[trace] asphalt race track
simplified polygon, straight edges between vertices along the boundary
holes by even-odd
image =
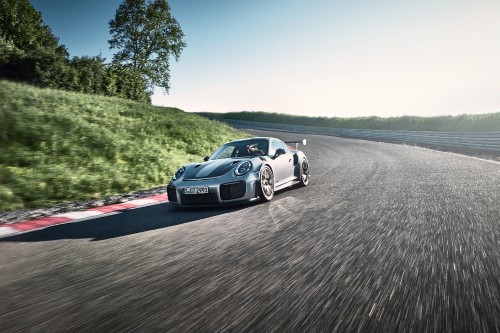
[[[309,187],[279,192],[271,203],[212,209],[175,210],[163,204],[132,210],[98,219],[61,225],[0,240],[0,328],[1,332],[24,331],[41,332],[74,331],[270,332],[385,332],[500,331],[500,164],[452,154],[391,144],[319,136],[273,133],[281,139],[307,138],[309,144],[303,149],[310,161],[312,176]],[[253,131],[261,136],[267,132]]]

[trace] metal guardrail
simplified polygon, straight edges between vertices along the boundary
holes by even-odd
[[[247,128],[279,131],[301,133],[325,135],[368,140],[380,141],[387,140],[396,141],[402,143],[411,143],[461,148],[475,150],[487,151],[500,153],[500,132],[441,132],[419,131],[397,131],[383,130],[351,129],[333,128],[297,125],[245,121],[229,119],[216,119],[227,123],[238,128]]]

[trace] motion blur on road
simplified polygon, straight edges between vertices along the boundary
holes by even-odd
[[[312,176],[310,186],[279,192],[271,203],[211,209],[175,210],[164,204],[127,211],[102,218],[57,226],[0,240],[0,325],[2,331],[135,331],[210,332],[233,331],[279,332],[350,331],[370,332],[407,331],[500,331],[500,163],[404,146],[320,136],[252,131],[254,135],[273,136],[286,140],[307,138],[308,144],[303,150],[309,159]]]

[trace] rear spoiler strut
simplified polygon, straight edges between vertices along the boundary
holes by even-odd
[[[289,141],[283,142],[288,145],[291,144],[295,144],[295,150],[299,149],[298,148],[298,144],[301,143],[305,146],[307,142],[306,139],[302,139],[304,140],[296,141]]]

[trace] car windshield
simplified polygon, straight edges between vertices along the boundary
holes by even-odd
[[[246,157],[263,156],[268,154],[268,140],[262,139],[256,139],[252,140],[238,141],[228,143],[220,147],[210,158],[210,160],[229,158]]]

